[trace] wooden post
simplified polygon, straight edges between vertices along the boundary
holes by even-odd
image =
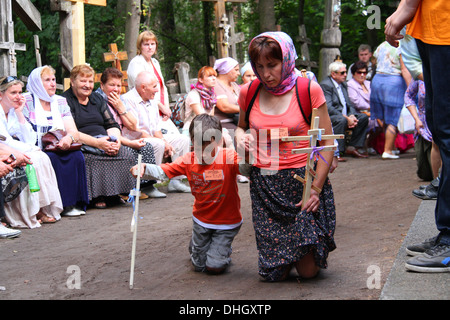
[[[26,47],[25,44],[14,43],[14,23],[12,19],[12,13],[17,14],[27,27],[29,30],[34,31],[41,30],[41,17],[39,12],[33,4],[28,0],[0,0],[0,76],[17,76],[17,65],[16,52],[17,50],[26,51]]]
[[[317,63],[313,61],[310,61],[309,46],[311,43],[311,39],[307,38],[305,25],[300,25],[299,28],[299,35],[296,39],[301,45],[300,50],[301,48],[301,56],[296,61],[296,65],[299,69],[307,67],[305,68],[310,71],[311,67],[316,68],[317,68]]]
[[[227,39],[224,39],[225,33],[224,25],[225,26],[228,19],[226,16],[225,2],[231,2],[244,3],[248,0],[193,0],[196,1],[205,1],[214,2],[215,8],[215,17],[216,35],[218,55],[218,58],[228,57],[228,46]],[[226,22],[223,25],[222,22]]]
[[[317,109],[313,109],[312,114],[312,125],[310,130],[308,130],[308,135],[304,136],[298,136],[282,137],[281,140],[284,141],[294,141],[309,140],[310,144],[309,147],[300,149],[293,149],[291,153],[307,153],[308,155],[307,162],[305,170],[305,177],[303,178],[297,175],[293,176],[298,180],[303,183],[302,210],[310,197],[310,193],[313,179],[315,178],[314,164],[315,156],[311,157],[311,154],[322,151],[333,151],[337,149],[337,145],[329,146],[324,146],[319,149],[316,148],[317,142],[318,140],[341,139],[345,136],[343,135],[324,135],[324,129],[319,129],[319,116],[317,116]],[[319,194],[321,190],[315,189]]]
[[[341,32],[339,28],[340,6],[340,0],[325,0],[325,5],[324,28],[321,35],[321,45],[319,67],[318,81],[320,82],[328,76],[328,68],[330,63],[332,63],[335,57],[340,54],[339,48],[341,44],[341,40],[342,36]]]

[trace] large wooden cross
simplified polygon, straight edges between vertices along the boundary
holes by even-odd
[[[228,48],[231,41],[227,41],[225,38],[226,34],[226,29],[229,25],[225,24],[228,20],[226,13],[225,2],[247,3],[247,0],[199,0],[202,1],[214,2],[215,10],[215,18],[216,36],[218,48],[218,58],[228,57]],[[228,38],[228,40],[232,40],[238,42],[237,39],[232,39]]]
[[[12,19],[12,13],[14,12],[22,21],[29,30],[34,31],[41,30],[41,17],[39,12],[30,0],[0,0],[0,76],[17,76],[17,67],[16,50],[26,51],[26,44],[15,43],[14,38],[14,23]]]
[[[113,43],[109,45],[109,51],[103,54],[103,62],[111,62],[113,67],[119,70],[123,74],[122,81],[122,93],[126,93],[128,91],[127,72],[122,70],[121,61],[128,60],[127,51],[118,51],[117,44]],[[94,78],[94,82],[100,82],[101,73],[97,73]]]
[[[319,128],[319,116],[317,116],[317,109],[313,109],[312,114],[312,126],[307,135],[303,136],[290,136],[281,138],[282,141],[300,141],[309,140],[310,144],[308,148],[294,149],[293,148],[292,153],[307,153],[308,156],[305,171],[305,178],[296,175],[293,177],[303,183],[302,211],[310,197],[311,188],[320,193],[321,190],[312,186],[312,182],[315,177],[314,164],[315,156],[316,158],[318,152],[325,151],[333,151],[337,149],[337,145],[325,146],[317,148],[317,141],[321,140],[338,139],[343,139],[345,135],[325,135],[323,134],[325,130]]]

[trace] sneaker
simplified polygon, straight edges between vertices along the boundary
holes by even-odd
[[[414,189],[412,192],[413,195],[423,200],[437,200],[439,182],[439,178],[436,178],[428,185],[423,188],[422,186],[418,189]]]
[[[0,238],[14,238],[20,236],[21,232],[20,230],[11,229],[6,227],[1,223],[0,224]]]
[[[182,183],[181,180],[177,179],[171,179],[168,186],[168,192],[176,192],[185,193],[189,193],[191,192],[191,188]]]
[[[387,159],[391,160],[392,159],[399,159],[399,156],[397,155],[392,154],[385,152],[383,152],[382,157],[383,160]]]
[[[159,191],[156,187],[152,186],[151,186],[148,192],[147,190],[146,193],[150,198],[165,198],[166,196],[166,194]]]
[[[423,242],[418,244],[414,244],[406,247],[406,252],[408,255],[415,256],[424,253],[436,245],[437,236],[434,237],[429,239],[428,239]]]
[[[242,175],[237,175],[237,181],[240,183],[248,183],[249,181],[250,180],[246,177]]]
[[[429,273],[446,272],[450,272],[450,245],[440,243],[436,245],[432,248],[426,251],[424,254],[418,255],[408,260],[405,265],[406,269],[413,271],[420,272]]]
[[[62,213],[61,212],[61,216],[68,217],[73,217],[80,216],[81,214],[80,210],[79,210],[74,207],[66,207]]]

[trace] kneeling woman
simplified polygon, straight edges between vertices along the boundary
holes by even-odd
[[[290,37],[282,32],[267,32],[255,37],[249,45],[249,54],[253,69],[262,86],[257,95],[247,121],[246,116],[246,101],[249,85],[242,86],[239,102],[241,108],[238,129],[236,133],[238,150],[251,151],[254,146],[251,142],[257,142],[256,157],[250,176],[250,190],[252,205],[252,215],[259,255],[259,273],[267,281],[279,281],[285,279],[294,266],[301,277],[310,278],[315,276],[321,268],[327,268],[327,254],[336,248],[333,237],[335,228],[335,209],[333,191],[327,176],[334,152],[322,152],[316,164],[316,176],[312,184],[322,191],[311,190],[311,196],[301,211],[303,184],[293,178],[294,174],[304,177],[307,154],[292,154],[292,149],[307,147],[309,141],[291,142],[276,141],[265,138],[267,132],[273,129],[287,128],[289,136],[306,135],[310,127],[307,114],[311,113],[312,108],[317,108],[320,120],[319,127],[325,129],[325,134],[332,134],[332,128],[323,92],[316,82],[310,81],[310,107],[302,105],[305,112],[305,118],[298,105],[295,88],[297,82],[300,95],[304,94],[308,95],[307,79],[299,78],[295,71],[295,48]],[[323,144],[332,144],[333,140],[324,140]],[[254,134],[245,132],[249,127]],[[279,149],[273,148],[278,143]]]

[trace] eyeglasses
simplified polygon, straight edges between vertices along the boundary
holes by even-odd
[[[9,76],[5,78],[0,85],[4,85],[14,81],[18,81],[19,79],[15,76]]]
[[[363,71],[358,71],[355,73],[360,74],[361,74],[365,75],[369,72]]]

